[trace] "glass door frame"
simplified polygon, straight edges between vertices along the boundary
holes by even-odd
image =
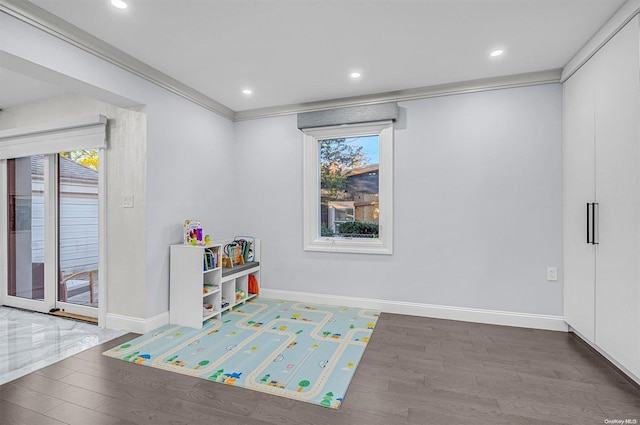
[[[57,267],[50,256],[52,239],[56,236],[51,234],[51,198],[52,183],[49,177],[52,172],[48,158],[45,154],[44,167],[44,254],[45,259],[44,266],[44,296],[42,300],[37,300],[9,295],[9,282],[8,275],[9,267],[8,200],[8,187],[9,181],[7,160],[0,161],[0,258],[2,272],[0,277],[2,304],[34,311],[46,313],[55,308],[56,288],[50,279],[56,275],[52,273],[51,267]]]
[[[58,253],[59,245],[58,224],[59,216],[58,193],[59,187],[58,154],[51,154],[45,155],[44,171],[44,219],[45,231],[44,300],[33,300],[9,295],[8,266],[8,246],[9,238],[7,226],[8,218],[7,186],[8,182],[8,173],[7,160],[0,160],[0,270],[4,270],[0,275],[0,305],[6,305],[46,313],[55,308],[62,310],[69,313],[98,318],[99,325],[104,327],[106,323],[106,238],[105,219],[106,209],[105,160],[104,149],[98,149],[98,154],[100,165],[98,172],[98,244],[98,308],[58,301],[58,294],[59,286],[58,277],[59,260]]]

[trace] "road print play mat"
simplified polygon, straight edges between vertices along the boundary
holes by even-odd
[[[211,319],[200,329],[171,325],[166,325],[103,353],[108,356],[139,364],[303,401],[335,409],[339,408],[379,316],[379,311],[257,298],[223,315],[221,319]]]

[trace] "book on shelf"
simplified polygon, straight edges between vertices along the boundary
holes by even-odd
[[[217,251],[210,249],[205,249],[204,254],[204,271],[212,270],[218,267],[218,255]]]
[[[244,262],[253,262],[255,258],[255,247],[254,249],[255,242],[255,238],[250,236],[235,236],[234,241],[240,248],[241,252]]]
[[[221,288],[217,285],[212,284],[214,283],[205,283],[203,286],[203,295],[206,295],[214,292],[220,289]]]
[[[194,220],[185,220],[184,227],[184,245],[203,245],[203,234],[202,227],[200,221]]]

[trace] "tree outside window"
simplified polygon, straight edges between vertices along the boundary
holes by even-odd
[[[378,173],[379,143],[377,134],[352,138],[327,139],[319,141],[320,153],[319,161],[320,171],[321,236],[342,237],[375,238],[379,237],[379,186]]]

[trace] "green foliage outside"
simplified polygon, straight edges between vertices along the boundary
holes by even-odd
[[[321,236],[325,237],[329,237],[333,236],[333,232],[326,223],[321,223]]]
[[[365,165],[367,161],[366,155],[362,146],[357,146],[350,143],[344,138],[339,139],[328,139],[320,141],[320,178],[323,201],[329,201],[338,200],[341,192],[345,190],[347,177],[353,169]]]
[[[65,157],[74,161],[86,167],[96,170],[98,170],[99,160],[98,153],[96,149],[92,149],[88,150],[80,150],[60,153],[61,156]]]
[[[379,232],[379,227],[378,223],[374,223],[354,221],[346,222],[340,224],[339,229],[340,234],[350,234],[367,235],[371,235],[378,236]]]

